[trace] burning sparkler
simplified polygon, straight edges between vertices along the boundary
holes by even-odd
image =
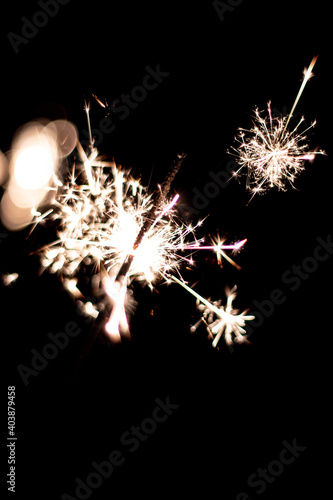
[[[24,188],[29,194],[38,188],[38,198],[30,198],[26,208],[28,217],[20,222],[20,227],[30,224],[32,229],[38,224],[56,224],[57,239],[39,250],[42,267],[62,276],[64,285],[73,296],[85,314],[95,319],[100,317],[102,301],[93,302],[85,296],[94,295],[108,300],[110,312],[109,318],[104,321],[105,331],[113,341],[119,341],[122,335],[129,335],[128,319],[125,305],[128,297],[128,288],[134,280],[140,281],[152,288],[159,281],[178,283],[187,290],[191,290],[184,282],[181,276],[181,263],[192,266],[194,254],[201,250],[214,252],[220,265],[224,257],[237,268],[240,268],[225,252],[240,250],[247,240],[238,241],[234,244],[226,244],[219,236],[211,238],[211,244],[196,238],[195,234],[202,221],[193,226],[182,222],[176,215],[176,205],[180,195],[169,198],[172,182],[185,158],[185,154],[178,155],[168,175],[155,194],[149,194],[139,181],[117,167],[115,161],[102,161],[90,135],[89,151],[84,150],[79,141],[74,127],[66,121],[26,127],[30,131],[29,149],[19,140],[19,147],[15,149],[12,164],[13,178],[19,174],[30,184]],[[75,144],[78,158],[64,173],[62,158],[72,150]],[[236,331],[235,317],[227,312],[222,318],[228,331]],[[91,272],[91,287],[87,289],[80,281],[82,268]],[[37,152],[36,146],[42,141],[50,138],[51,144]],[[7,211],[2,199],[2,217],[5,223]],[[86,106],[88,125],[90,130],[89,107]],[[31,175],[37,169],[35,184]],[[212,312],[217,310],[216,304],[211,304]],[[229,341],[229,334],[224,337]]]
[[[304,78],[289,115],[282,117],[272,117],[270,101],[267,106],[268,116],[265,116],[256,108],[253,129],[248,130],[240,128],[239,136],[235,139],[241,144],[236,148],[232,148],[240,166],[234,176],[238,175],[243,169],[247,169],[247,188],[252,191],[253,196],[257,193],[262,193],[267,189],[275,186],[280,190],[286,190],[286,183],[289,182],[292,186],[297,175],[305,168],[304,164],[306,160],[313,160],[317,154],[323,154],[323,151],[308,151],[308,146],[306,142],[306,133],[315,125],[314,121],[306,130],[298,131],[305,118],[301,118],[297,125],[291,131],[287,128],[307,82],[312,77],[312,70],[318,57],[314,57],[308,69],[304,71]]]
[[[85,314],[104,324],[105,331],[114,342],[130,332],[126,307],[129,287],[135,279],[153,288],[157,282],[176,283],[196,298],[201,320],[191,328],[193,332],[203,321],[215,347],[222,336],[227,344],[246,341],[245,323],[255,317],[232,308],[237,288],[231,289],[224,306],[221,300],[210,302],[187,285],[181,274],[181,265],[193,266],[195,253],[199,251],[213,251],[220,266],[223,258],[239,269],[227,252],[241,250],[246,239],[228,245],[219,236],[211,237],[210,244],[196,237],[196,231],[202,221],[193,226],[182,222],[176,215],[177,194],[170,199],[171,185],[185,158],[185,154],[178,155],[165,180],[154,194],[149,194],[139,181],[118,167],[114,161],[105,161],[100,158],[91,133],[89,107],[85,105],[90,138],[87,152],[83,149],[74,126],[63,119],[48,123],[35,123],[23,128],[14,141],[8,168],[2,160],[2,173],[8,173],[7,189],[1,201],[1,216],[3,224],[9,229],[14,230],[30,225],[32,231],[37,224],[56,224],[57,239],[39,250],[42,268],[61,275],[64,285],[73,296]],[[302,84],[289,115],[281,118],[273,117],[268,103],[268,119],[256,110],[254,127],[250,130],[240,129],[238,140],[240,146],[235,150],[241,170],[247,167],[247,186],[255,194],[273,186],[283,190],[287,180],[292,184],[298,173],[304,169],[304,162],[323,152],[308,152],[306,142],[306,133],[314,124],[302,132],[298,132],[303,119],[290,131],[288,126],[303,90],[310,77],[317,58],[314,58],[305,73]],[[77,158],[71,167],[64,168],[64,160],[76,148]],[[86,277],[90,273],[90,285],[81,282],[82,269]],[[10,283],[17,278],[14,276],[3,281]],[[88,296],[92,295],[98,300],[92,301]],[[108,310],[108,318],[103,317]],[[108,307],[103,304],[107,299]]]

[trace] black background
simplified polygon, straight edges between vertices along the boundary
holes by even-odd
[[[251,337],[251,345],[236,346],[233,352],[220,343],[220,350],[213,349],[203,329],[191,336],[188,327],[198,319],[194,299],[176,285],[158,287],[154,293],[137,288],[137,310],[131,321],[134,340],[113,347],[98,339],[78,372],[73,373],[78,354],[90,328],[80,316],[55,275],[39,274],[38,257],[28,255],[40,244],[41,231],[12,233],[0,243],[1,273],[19,272],[19,280],[1,292],[1,332],[5,345],[1,361],[6,373],[2,395],[5,410],[7,386],[16,385],[17,435],[17,498],[59,498],[66,492],[75,497],[75,477],[84,480],[92,470],[91,462],[105,460],[113,449],[122,449],[127,460],[90,497],[102,499],[136,494],[154,497],[199,493],[233,500],[243,490],[252,498],[301,498],[306,491],[319,499],[327,483],[325,448],[329,439],[328,385],[330,350],[331,258],[324,262],[294,292],[280,280],[284,272],[313,254],[318,236],[326,240],[331,233],[332,166],[331,161],[331,24],[328,3],[244,1],[221,20],[212,2],[82,2],[70,0],[16,55],[6,35],[10,32],[20,34],[23,15],[30,20],[39,8],[36,1],[3,6],[1,18],[1,150],[7,151],[17,128],[40,114],[54,118],[65,114],[82,132],[85,128],[84,99],[91,101],[91,122],[96,129],[104,113],[91,94],[111,102],[141,83],[148,66],[170,73],[125,120],[116,120],[116,130],[106,137],[98,149],[113,156],[153,189],[163,179],[175,154],[184,150],[188,155],[172,187],[190,206],[195,188],[203,190],[211,171],[218,172],[230,161],[227,151],[239,126],[250,127],[253,107],[265,108],[269,99],[276,110],[290,109],[298,90],[304,69],[315,54],[320,56],[295,114],[318,122],[308,138],[312,147],[323,148],[327,154],[310,164],[287,193],[272,191],[251,201],[244,182],[233,181],[198,214],[201,218],[209,215],[204,227],[207,233],[227,233],[231,239],[248,238],[248,243],[236,260],[243,266],[240,272],[226,264],[221,272],[212,258],[199,257],[198,268],[187,279],[200,280],[196,288],[208,297],[221,298],[226,285],[238,284],[240,309],[269,298],[272,289],[281,289],[287,298]],[[31,349],[43,350],[49,332],[62,331],[67,321],[75,321],[83,332],[25,387],[16,367],[31,361]],[[151,415],[157,398],[167,398],[180,406],[132,455],[119,442],[121,434]],[[278,458],[284,439],[308,447],[260,496],[246,484],[248,476]],[[5,449],[6,425],[1,432]]]

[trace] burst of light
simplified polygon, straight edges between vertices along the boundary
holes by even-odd
[[[192,333],[196,330],[201,322],[205,323],[209,335],[213,340],[212,345],[216,347],[222,335],[228,346],[234,341],[240,343],[247,341],[246,331],[244,328],[246,321],[254,320],[255,316],[246,314],[248,309],[239,314],[238,310],[233,308],[233,301],[236,297],[236,286],[227,294],[227,302],[223,306],[221,300],[211,302],[206,299],[189,287],[182,281],[175,277],[172,277],[173,280],[184,288],[197,299],[197,307],[202,315],[201,319],[191,328]]]
[[[29,224],[34,228],[38,224],[52,224],[56,226],[57,238],[49,244],[39,250],[41,257],[41,265],[52,273],[60,273],[65,287],[75,298],[83,314],[96,318],[99,314],[99,303],[92,304],[89,297],[92,292],[81,280],[82,270],[92,278],[97,278],[98,283],[94,295],[106,297],[112,309],[104,329],[113,341],[119,340],[120,335],[129,335],[129,329],[126,311],[128,298],[128,286],[136,279],[152,288],[159,281],[170,282],[175,275],[181,277],[181,265],[191,266],[196,265],[193,256],[199,251],[213,251],[220,265],[223,257],[238,268],[236,263],[227,255],[228,251],[237,252],[244,244],[246,239],[229,245],[217,235],[208,244],[195,236],[196,229],[202,225],[202,220],[193,226],[182,222],[175,213],[179,194],[169,199],[160,193],[159,201],[128,173],[120,170],[114,162],[102,161],[91,139],[89,152],[85,151],[77,139],[73,127],[64,123],[54,125],[50,123],[47,130],[51,132],[52,140],[61,133],[61,144],[65,144],[65,151],[71,150],[76,137],[77,163],[73,164],[63,177],[56,173],[48,150],[37,149],[35,135],[34,142],[19,148],[15,160],[12,178],[17,178],[26,192],[40,185],[44,191],[46,185],[52,196],[46,210],[41,210],[37,204],[27,208],[29,215],[20,225]],[[90,131],[89,106],[85,107]],[[37,137],[43,133],[43,127],[39,125]],[[25,176],[26,170],[34,175]]]
[[[45,220],[59,221],[58,239],[42,249],[42,265],[52,272],[61,272],[66,278],[67,289],[77,298],[81,293],[74,278],[79,272],[83,265],[92,264],[95,273],[105,277],[101,281],[104,292],[108,295],[112,308],[109,320],[106,324],[106,330],[112,340],[118,340],[120,334],[127,334],[129,330],[125,312],[126,288],[115,280],[127,255],[132,255],[133,259],[126,275],[126,285],[135,280],[142,281],[152,287],[155,282],[162,279],[168,282],[171,274],[180,272],[181,264],[193,265],[193,254],[200,250],[209,250],[215,252],[220,263],[223,256],[236,265],[225,252],[229,250],[238,251],[247,240],[239,241],[232,245],[228,245],[218,238],[209,245],[195,238],[195,230],[202,222],[193,227],[182,223],[176,218],[174,210],[179,196],[174,196],[171,201],[165,201],[157,212],[156,216],[137,248],[134,248],[137,236],[153,204],[152,196],[135,180],[118,169],[114,163],[101,163],[96,154],[90,162],[89,175],[85,168],[87,164],[86,154],[78,147],[84,168],[85,179],[78,185],[78,176],[73,173],[64,181],[59,182],[58,192],[53,205],[53,211]],[[96,308],[90,309],[95,314]],[[78,166],[75,171],[81,172]]]
[[[52,224],[56,231],[57,238],[39,250],[42,268],[61,275],[64,287],[72,294],[82,314],[96,319],[104,308],[107,300],[111,312],[105,323],[105,331],[113,341],[119,341],[122,335],[130,335],[127,313],[129,298],[128,288],[135,279],[153,288],[157,282],[179,283],[186,289],[181,278],[182,263],[189,268],[195,265],[194,255],[199,251],[209,251],[215,253],[219,266],[224,258],[239,269],[237,264],[229,257],[228,252],[237,253],[247,241],[243,240],[230,244],[218,236],[210,237],[210,242],[196,238],[196,230],[204,222],[199,220],[195,226],[183,222],[176,216],[178,194],[169,199],[170,185],[185,156],[180,155],[167,178],[154,196],[128,173],[118,168],[114,161],[102,161],[93,143],[90,124],[89,105],[85,106],[90,138],[88,150],[84,150],[78,139],[75,127],[67,121],[60,120],[46,124],[28,124],[15,141],[11,160],[9,186],[1,201],[1,217],[9,229],[19,229],[29,224],[32,230],[38,225]],[[72,151],[75,144],[77,159],[64,173],[64,163],[58,173],[57,165]],[[236,317],[233,329],[241,325]],[[92,303],[90,295],[97,299]]]
[[[166,202],[161,206],[157,216],[138,247],[134,250],[134,242],[153,203],[152,198],[138,182],[127,176],[112,163],[103,163],[96,157],[90,162],[91,184],[89,182],[90,175],[86,175],[87,183],[77,184],[77,176],[71,174],[66,181],[61,182],[53,206],[53,212],[48,218],[59,222],[58,239],[42,250],[43,255],[42,264],[53,272],[61,271],[65,276],[73,276],[83,261],[89,259],[99,271],[103,267],[111,278],[116,276],[122,263],[128,254],[133,254],[133,261],[127,276],[129,280],[138,279],[144,281],[150,285],[167,274],[178,269],[181,262],[191,262],[191,253],[201,250],[213,250],[221,257],[223,250],[237,250],[246,242],[244,240],[233,245],[224,245],[220,242],[212,245],[201,245],[201,240],[187,241],[188,235],[194,235],[196,227],[187,226],[177,220],[173,210],[179,197],[177,194],[170,202]],[[85,164],[86,155],[82,154],[82,159]]]
[[[323,154],[323,151],[309,151],[306,134],[315,125],[314,121],[306,130],[300,131],[300,126],[305,119],[301,118],[295,127],[289,131],[288,126],[298,102],[307,82],[312,75],[312,70],[318,57],[314,57],[306,71],[300,88],[289,115],[282,117],[272,116],[270,101],[267,107],[267,117],[256,108],[252,128],[248,130],[240,128],[236,140],[239,144],[237,148],[232,148],[237,161],[240,167],[234,175],[240,174],[244,168],[247,174],[247,188],[252,191],[253,196],[257,193],[261,193],[275,185],[279,190],[285,190],[288,182],[293,186],[296,177],[304,168],[305,161],[313,160],[317,154]]]

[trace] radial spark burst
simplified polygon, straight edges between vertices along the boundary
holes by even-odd
[[[314,159],[316,154],[323,154],[323,151],[309,151],[306,133],[315,125],[314,121],[309,127],[301,132],[300,127],[305,118],[301,118],[295,127],[289,131],[288,126],[292,117],[297,104],[307,82],[312,75],[312,70],[317,59],[315,56],[308,69],[304,71],[304,77],[299,91],[289,115],[280,117],[272,116],[271,105],[269,101],[266,116],[256,108],[252,128],[248,130],[240,128],[236,140],[239,144],[236,148],[232,148],[233,152],[240,167],[234,175],[236,178],[245,168],[247,176],[247,187],[253,194],[262,193],[274,186],[281,190],[286,190],[286,185],[293,184],[296,177],[305,167],[305,161]]]
[[[196,233],[203,220],[194,225],[183,223],[177,215],[176,207],[179,195],[170,196],[171,184],[186,155],[178,155],[164,181],[154,193],[150,193],[139,181],[118,167],[114,161],[105,161],[101,159],[91,137],[89,149],[85,151],[78,140],[75,127],[67,122],[62,121],[57,123],[48,123],[45,129],[52,139],[52,146],[57,153],[56,158],[51,167],[46,163],[48,169],[47,182],[43,180],[37,202],[27,207],[27,217],[20,226],[30,225],[32,232],[37,225],[52,225],[56,232],[56,239],[38,250],[41,257],[42,268],[58,274],[84,314],[95,319],[107,310],[111,311],[104,321],[105,329],[110,338],[116,341],[129,334],[127,298],[131,284],[136,280],[152,288],[159,282],[176,283],[187,289],[181,274],[182,265],[195,266],[194,258],[197,251],[210,251],[215,253],[219,266],[224,258],[239,269],[239,267],[226,252],[238,252],[247,240],[242,240],[230,245],[217,235],[206,242],[203,238],[197,239]],[[28,126],[30,154],[31,145],[45,136],[44,124]],[[223,316],[226,328],[235,331],[235,316],[227,314]],[[23,166],[27,180],[31,176],[30,171],[35,165],[33,159]],[[25,155],[25,143],[19,142],[19,158]],[[11,171],[15,173],[18,169],[14,154]],[[70,160],[65,158],[76,146],[75,155]],[[44,163],[42,158],[39,176],[44,176]],[[86,107],[87,118],[90,131],[89,107]],[[61,154],[59,143],[65,150]],[[216,310],[216,305],[212,304],[212,311]]]
[[[234,342],[240,343],[247,342],[246,330],[243,328],[247,321],[255,319],[255,316],[246,314],[248,309],[239,314],[239,310],[233,308],[233,302],[237,295],[236,291],[237,287],[227,291],[227,300],[224,306],[221,300],[211,302],[207,300],[190,288],[185,283],[179,282],[178,278],[172,278],[182,286],[197,299],[197,308],[201,314],[201,318],[196,324],[191,327],[191,331],[195,332],[202,321],[206,326],[210,338],[214,339],[212,344],[215,348],[222,336],[229,346]]]
[[[93,277],[98,278],[112,306],[110,317],[106,324],[106,330],[112,339],[118,339],[120,334],[129,334],[125,303],[127,288],[133,280],[139,280],[152,288],[153,284],[160,280],[171,282],[176,274],[180,277],[181,264],[193,265],[193,254],[200,250],[214,251],[220,263],[223,256],[237,266],[225,252],[229,250],[238,251],[247,240],[240,241],[232,245],[223,244],[219,236],[212,240],[213,245],[205,245],[204,241],[196,239],[195,232],[201,221],[196,226],[186,225],[177,219],[174,208],[179,197],[177,194],[170,200],[164,199],[155,206],[156,200],[139,182],[123,172],[112,162],[101,162],[93,153],[89,158],[78,146],[86,180],[79,185],[78,174],[81,168],[73,169],[66,182],[61,182],[54,203],[53,212],[47,216],[54,220],[59,219],[58,239],[43,249],[42,265],[52,272],[60,272],[67,277],[66,284],[68,289],[82,301],[83,295],[77,285],[77,276],[82,266],[92,265],[95,269]],[[89,300],[85,305],[85,313],[95,317],[99,313]]]
[[[134,248],[136,239],[154,204],[153,196],[147,193],[138,181],[133,179],[117,168],[115,164],[97,160],[90,163],[92,184],[79,184],[73,167],[72,173],[66,182],[61,182],[51,210],[46,217],[42,217],[40,221],[59,220],[58,239],[42,249],[42,265],[52,272],[61,271],[64,276],[73,277],[82,265],[91,264],[99,271],[104,268],[109,277],[116,277],[127,255],[134,255],[126,274],[128,282],[137,279],[146,283],[150,286],[159,279],[168,279],[169,274],[178,270],[182,262],[193,264],[192,254],[199,250],[214,250],[220,262],[222,256],[227,256],[225,250],[239,250],[246,240],[238,242],[233,245],[226,245],[217,237],[212,245],[205,245],[203,239],[196,239],[195,232],[202,222],[198,222],[196,226],[188,225],[177,219],[174,208],[179,196],[177,195],[171,200],[166,200],[155,210],[156,216],[144,234],[137,248]]]

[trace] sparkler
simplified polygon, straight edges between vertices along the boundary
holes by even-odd
[[[57,238],[39,250],[42,268],[61,275],[64,285],[74,298],[84,314],[94,319],[97,326],[103,323],[106,334],[114,341],[119,341],[122,335],[129,335],[128,310],[129,288],[134,281],[140,281],[152,289],[159,282],[177,284],[197,299],[197,306],[202,318],[191,328],[194,332],[203,321],[215,348],[222,337],[227,344],[246,341],[245,323],[255,317],[234,309],[233,302],[236,296],[236,286],[229,292],[225,304],[220,300],[210,301],[200,295],[184,282],[181,272],[182,263],[191,268],[194,264],[194,255],[199,251],[210,251],[215,253],[219,266],[223,258],[240,270],[227,251],[238,252],[246,242],[246,238],[230,245],[217,235],[212,237],[210,243],[196,237],[196,231],[203,221],[193,226],[182,222],[176,215],[177,194],[170,198],[171,185],[185,158],[185,154],[178,155],[163,183],[151,194],[127,171],[120,170],[114,161],[104,161],[95,148],[90,125],[89,105],[85,105],[90,141],[87,151],[83,149],[74,126],[63,120],[47,123],[33,123],[22,130],[14,142],[8,165],[2,160],[2,175],[8,177],[6,191],[1,201],[1,220],[8,229],[15,230],[30,225],[32,232],[37,225],[50,224],[56,225]],[[303,119],[289,132],[288,126],[317,59],[314,58],[305,73],[303,81],[289,115],[281,118],[273,118],[269,102],[267,119],[256,108],[254,127],[250,130],[241,129],[237,139],[240,145],[235,151],[240,167],[236,174],[247,167],[247,187],[255,194],[273,186],[283,190],[287,180],[292,184],[298,173],[304,169],[304,162],[324,152],[308,152],[306,142],[306,133],[314,124],[302,132],[298,132]],[[69,167],[65,158],[76,148],[77,159]],[[97,327],[87,339],[84,350],[89,350],[96,335]],[[7,285],[18,279],[15,273],[2,280]],[[82,274],[91,278],[88,285],[81,280]]]
[[[32,231],[36,225],[51,224],[56,226],[57,238],[39,250],[42,268],[61,275],[64,285],[74,298],[84,314],[104,324],[106,334],[114,341],[119,341],[121,337],[129,335],[128,312],[128,291],[133,281],[139,281],[152,288],[159,282],[180,284],[186,290],[190,290],[181,277],[181,265],[194,266],[194,253],[201,251],[213,251],[220,266],[223,258],[239,269],[237,265],[226,252],[238,252],[247,240],[238,241],[234,244],[227,244],[218,236],[212,237],[210,243],[196,237],[196,229],[202,225],[202,220],[193,226],[182,222],[176,215],[177,194],[170,199],[171,185],[185,158],[185,154],[178,155],[164,181],[158,188],[155,194],[149,194],[139,181],[118,167],[114,161],[104,161],[100,158],[90,133],[90,142],[87,152],[82,148],[73,125],[63,122],[57,124],[37,125],[38,133],[33,132],[29,144],[31,154],[34,160],[36,141],[51,131],[52,147],[56,152],[53,162],[48,161],[48,149],[42,151],[40,169],[37,176],[40,195],[38,199],[27,207],[29,216],[19,227],[30,224]],[[12,160],[12,172],[20,171],[31,182],[31,170],[36,168],[34,162],[18,162],[16,158],[27,158],[26,147],[20,145]],[[77,160],[63,172],[64,168],[59,143],[67,154],[76,146]],[[231,331],[235,329],[235,316],[224,314],[223,321],[231,325]],[[88,287],[81,280],[82,270],[92,278]],[[97,331],[96,327],[86,342],[90,348]],[[89,105],[85,109],[90,132]],[[6,216],[6,208],[2,203],[2,211]],[[97,300],[92,300],[89,295],[94,295]],[[214,311],[217,305],[211,304]],[[26,190],[35,188],[28,186]]]
[[[298,174],[304,170],[305,161],[314,159],[317,154],[324,154],[324,151],[308,151],[308,146],[306,142],[306,133],[315,126],[315,121],[306,129],[302,131],[298,130],[304,119],[303,117],[292,130],[287,129],[306,84],[312,75],[312,70],[318,58],[314,57],[309,66],[304,72],[304,78],[289,115],[282,117],[272,117],[270,101],[267,106],[268,116],[264,116],[256,107],[252,130],[240,129],[236,140],[240,145],[236,148],[232,148],[240,167],[234,174],[235,178],[243,169],[247,169],[247,187],[253,194],[251,198],[257,193],[264,193],[266,189],[276,186],[280,190],[285,190],[288,182],[293,186],[294,181]]]

